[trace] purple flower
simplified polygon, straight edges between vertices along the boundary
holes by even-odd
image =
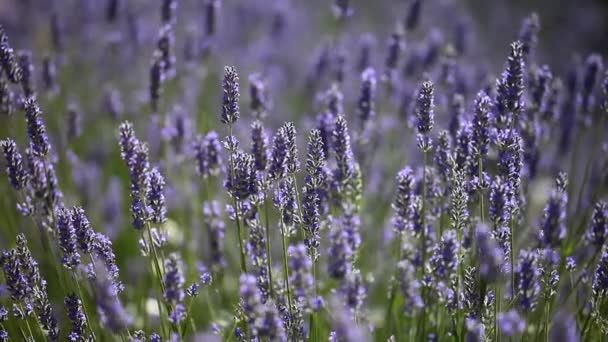
[[[27,125],[27,130],[31,148],[35,155],[41,157],[45,157],[51,149],[45,126],[41,116],[41,112],[34,98],[27,98],[24,103],[25,109],[25,114]]]
[[[218,176],[224,166],[220,155],[222,149],[218,134],[214,131],[210,131],[205,136],[199,135],[196,139],[193,146],[195,157],[197,162],[196,167],[198,174],[207,179],[210,176]]]
[[[36,94],[33,88],[33,79],[34,67],[32,63],[32,57],[30,51],[25,50],[18,52],[18,61],[22,74],[20,82],[25,97],[28,98],[32,97]]]
[[[203,202],[203,221],[207,228],[209,236],[208,239],[212,267],[217,271],[224,267],[226,263],[224,256],[224,246],[225,224],[221,216],[220,205],[217,201]]]
[[[250,90],[250,96],[251,100],[250,107],[252,111],[255,118],[259,120],[263,120],[266,116],[270,106],[270,101],[268,97],[266,85],[260,73],[255,73],[249,76]]]
[[[500,275],[500,268],[502,264],[503,254],[496,243],[487,226],[483,224],[478,224],[475,233],[475,238],[477,257],[479,261],[479,274],[486,282],[491,283],[495,282]]]
[[[591,223],[587,232],[585,236],[586,240],[590,242],[596,249],[601,249],[604,244],[606,240],[606,236],[608,233],[608,206],[605,201],[600,201],[595,204],[592,215]]]
[[[375,70],[372,68],[366,68],[361,75],[361,84],[359,96],[357,103],[357,113],[360,125],[361,132],[365,132],[365,128],[369,125],[369,121],[375,117],[375,105],[374,103],[376,95],[376,83],[377,83]]]
[[[539,271],[536,254],[527,250],[521,250],[519,256],[517,265],[515,269],[515,297],[517,297],[517,307],[524,311],[530,311],[534,309],[538,301],[538,296],[540,291],[539,276]]]
[[[332,187],[337,200],[340,200],[352,190],[355,174],[355,163],[352,150],[351,148],[350,139],[346,118],[340,114],[336,119],[335,128],[333,134],[333,147],[335,152],[336,166],[333,173]]]
[[[392,219],[392,223],[395,230],[401,232],[412,229],[411,224],[413,214],[412,209],[412,204],[414,195],[414,183],[415,181],[412,169],[408,165],[398,172],[396,179],[397,189],[392,207],[394,214]]]
[[[80,207],[73,207],[71,210],[72,224],[73,224],[78,245],[78,247],[82,252],[86,254],[90,254],[92,250],[92,245],[94,237],[94,232],[88,219],[85,214],[84,210]]]
[[[274,199],[274,203],[280,211],[282,221],[288,232],[294,225],[300,221],[298,214],[298,203],[296,199],[296,189],[292,178],[287,178],[280,181]]]
[[[354,271],[347,274],[341,284],[339,291],[344,297],[347,307],[356,312],[360,311],[364,301],[367,296],[367,284],[359,271]]]
[[[312,261],[307,253],[307,249],[305,245],[300,243],[296,245],[291,245],[288,249],[290,274],[289,279],[290,286],[292,286],[294,290],[294,295],[297,302],[304,308],[309,308],[310,306],[311,297],[313,293],[314,282],[312,274]]]
[[[452,141],[448,131],[442,130],[438,135],[436,144],[434,145],[435,151],[434,156],[434,160],[437,171],[441,179],[444,184],[446,191],[448,187],[450,170],[451,170],[454,156],[453,155]]]
[[[423,301],[419,291],[420,284],[415,275],[416,271],[414,264],[409,259],[403,259],[397,264],[398,270],[397,280],[399,285],[399,288],[404,298],[404,305],[403,309],[406,314],[412,314],[415,309],[423,308]]]
[[[263,303],[260,291],[257,287],[256,277],[249,274],[241,274],[240,279],[240,293],[242,309],[246,318],[250,333],[253,337],[262,338],[267,338],[274,341],[279,341],[283,342],[287,340],[284,328],[283,323],[279,317],[276,307],[272,302]]]
[[[83,309],[82,303],[80,299],[76,294],[71,293],[66,296],[64,303],[67,311],[67,315],[71,322],[71,329],[69,335],[70,341],[75,341],[84,340],[89,337],[85,335],[85,331],[87,328],[87,321]]]
[[[28,176],[26,171],[23,167],[22,156],[18,150],[17,143],[13,140],[7,137],[7,139],[0,141],[0,146],[2,147],[7,166],[6,171],[10,182],[14,189],[18,191],[22,189],[26,186]]]
[[[255,168],[255,162],[253,156],[247,153],[238,150],[233,157],[233,163],[234,167],[233,174],[226,182],[226,187],[231,195],[235,197],[238,200],[243,200],[257,193],[258,189]]]
[[[182,269],[181,260],[177,253],[171,253],[165,261],[164,266],[165,271],[163,276],[164,290],[163,297],[169,306],[173,307],[173,311],[169,314],[172,323],[178,325],[182,322],[184,315],[180,313],[183,309],[183,303],[185,296],[184,286],[185,280]]]
[[[273,139],[273,145],[268,173],[269,178],[273,180],[278,180],[286,177],[288,170],[288,164],[290,149],[291,138],[288,134],[287,127],[287,123],[279,128]],[[293,138],[295,142],[295,134]]]
[[[334,3],[332,7],[335,16],[340,19],[345,19],[343,18],[349,17],[353,14],[353,10],[350,4],[350,0],[334,0]]]
[[[243,210],[246,216],[245,221],[249,229],[249,239],[246,247],[247,253],[250,258],[254,268],[257,278],[258,287],[262,295],[263,302],[267,301],[270,295],[269,264],[268,256],[266,250],[266,236],[263,228],[259,221],[257,214],[257,208],[254,206],[249,206],[249,203],[245,202],[249,207]]]
[[[269,154],[268,147],[268,137],[261,122],[262,121],[257,120],[252,123],[251,127],[252,149],[252,153],[254,157],[256,170],[261,171],[265,171],[268,163]]]
[[[585,124],[587,125],[591,124],[591,119],[589,116],[593,109],[594,102],[593,93],[601,73],[603,66],[601,55],[596,54],[592,54],[586,60],[581,93],[582,102],[581,103],[581,110],[585,120]]]
[[[416,29],[419,25],[422,2],[421,0],[414,0],[409,3],[407,12],[405,20],[405,26],[408,31],[412,31]]]
[[[94,255],[103,265],[103,276],[108,278],[105,280],[111,281],[117,292],[122,292],[123,286],[119,279],[119,269],[116,263],[116,257],[113,251],[111,240],[101,233],[96,233],[94,236],[92,246]],[[99,270],[92,270],[96,273],[92,274],[97,278],[96,274]],[[101,265],[95,265],[99,268]]]
[[[498,314],[498,325],[501,332],[506,336],[512,336],[520,334],[524,331],[526,326],[526,322],[524,318],[515,310],[511,310],[506,312],[502,312]]]
[[[157,224],[163,224],[166,220],[166,212],[164,192],[165,182],[163,177],[158,170],[155,168],[150,171],[148,176],[149,184],[146,193],[146,203],[150,208],[149,213],[150,213],[149,217],[150,221]]]
[[[455,274],[456,269],[458,266],[458,258],[457,254],[459,247],[459,243],[456,237],[456,231],[451,229],[444,232],[439,243],[434,246],[433,253],[430,260],[431,267],[434,275],[439,279],[448,280]]]
[[[167,24],[171,24],[175,22],[175,13],[177,9],[177,0],[164,0],[162,1],[161,12],[161,19],[163,23]]]
[[[496,89],[496,104],[498,111],[498,115],[497,119],[499,124],[503,126],[510,122],[512,126],[516,122],[518,117],[524,106],[523,98],[524,86],[524,67],[523,46],[521,42],[517,41],[511,44],[511,50],[507,62],[507,66],[501,77],[497,80]]]
[[[160,98],[162,90],[162,85],[166,77],[165,72],[166,67],[162,52],[157,50],[155,50],[153,56],[149,73],[150,83],[149,88],[150,104],[152,111],[156,112],[158,109],[158,102]]]
[[[359,72],[363,72],[367,69],[374,70],[370,68],[372,56],[371,55],[375,42],[374,36],[370,33],[366,33],[361,36],[359,44],[360,48],[359,56],[357,64],[357,69]]]
[[[71,214],[69,210],[64,208],[59,208],[56,213],[57,226],[56,228],[59,239],[59,246],[63,254],[62,262],[65,267],[69,269],[73,269],[79,265],[80,261],[80,256],[77,250],[76,232],[73,223]]]
[[[580,337],[577,328],[576,320],[572,314],[562,310],[555,314],[552,319],[551,326],[549,334],[549,339],[552,341],[558,341],[560,340],[572,342],[580,342]]]
[[[346,229],[338,223],[339,224],[333,224],[331,229],[329,238],[330,240],[330,246],[328,252],[328,272],[330,276],[335,279],[343,279],[345,275],[351,272],[354,253],[351,247],[351,243],[349,243],[350,237]]]
[[[396,80],[396,70],[402,53],[405,48],[404,35],[403,29],[401,25],[398,25],[396,29],[392,32],[388,41],[388,53],[385,62],[385,67],[386,69],[382,79],[390,85],[392,85]]]
[[[429,133],[433,129],[434,123],[434,84],[430,81],[424,81],[419,91],[416,102],[416,108],[417,128],[419,133],[425,135]]]
[[[15,250],[12,249],[8,251],[3,251],[0,260],[4,274],[6,287],[12,299],[19,301],[30,295],[30,289],[27,278],[21,269],[22,267],[21,262]]]
[[[608,292],[608,250],[603,250],[600,259],[596,267],[595,272],[593,279],[593,284],[592,286],[594,293],[604,296],[607,290]]]
[[[490,138],[490,127],[491,113],[489,112],[491,103],[491,99],[483,92],[479,92],[475,100],[475,104],[474,115],[472,125],[473,123],[472,145],[474,153],[478,158],[482,158],[486,156],[488,152],[488,146]]]
[[[224,76],[222,85],[223,91],[221,122],[230,126],[236,122],[240,118],[239,99],[239,78],[234,66],[226,66],[224,69]]]
[[[551,193],[543,210],[543,215],[541,223],[540,231],[541,245],[552,248],[558,248],[561,242],[564,238],[566,234],[566,212],[568,201],[568,196],[566,192],[555,188]]]
[[[519,40],[522,44],[522,52],[525,59],[530,55],[531,55],[538,42],[538,35],[540,28],[540,21],[539,17],[536,13],[532,13],[524,19],[521,26],[519,33]]]
[[[4,71],[8,79],[12,83],[17,83],[21,81],[22,75],[22,71],[15,55],[14,50],[10,46],[8,42],[8,38],[2,27],[0,27],[0,65]]]
[[[162,26],[159,33],[159,37],[157,43],[157,51],[160,52],[161,57],[162,61],[162,71],[164,75],[170,78],[174,75],[175,71],[174,72],[175,57],[172,52],[174,41],[173,29],[172,25],[166,25]],[[175,1],[173,0],[163,0],[166,1]]]
[[[110,330],[115,333],[117,333],[131,325],[133,320],[130,314],[123,307],[118,296],[118,291],[113,280],[108,275],[102,267],[95,270],[97,275],[95,282],[97,312],[102,326]]]

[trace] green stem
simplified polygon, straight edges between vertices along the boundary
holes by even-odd
[[[484,193],[482,185],[483,185],[483,159],[480,155],[478,161],[479,182],[480,190],[479,188],[480,194],[480,215],[481,223],[484,223],[485,219],[484,202]]]
[[[289,282],[289,270],[288,265],[287,248],[285,228],[284,225],[281,219],[282,241],[283,253],[283,257],[284,275],[286,288],[288,301],[290,316],[292,316],[293,315],[292,310],[292,305],[291,292]]]
[[[422,205],[421,222],[422,220],[421,231],[421,277],[424,278],[425,269],[426,253],[426,199],[427,195],[426,180],[427,152],[426,150],[423,150],[423,164],[422,187]],[[425,289],[423,286],[422,293],[422,298],[423,304],[419,319],[421,325],[420,334],[420,339],[425,339],[425,328],[426,318],[425,320],[426,305],[424,304],[425,300]]]
[[[83,295],[83,292],[79,283],[74,273],[72,273],[73,277],[73,280],[76,285],[79,297],[80,297],[82,304],[83,311],[93,340],[96,340],[96,338],[93,327],[92,326],[92,320],[91,320],[86,307],[85,303],[85,299]]]
[[[150,222],[146,223],[146,229],[148,236],[149,241],[149,245],[152,251],[152,258],[151,262],[157,276],[157,280],[160,288],[157,288],[157,305],[159,312],[159,320],[161,328],[161,331],[164,336],[167,336],[167,332],[165,326],[164,321],[162,318],[162,306],[161,301],[162,293],[164,293],[164,284],[162,276],[162,272],[158,262],[158,257],[156,249],[151,232]]]
[[[265,221],[266,243],[266,250],[268,261],[269,286],[270,296],[272,298],[274,298],[274,286],[272,274],[272,262],[271,245],[270,241],[271,235],[270,236],[269,213],[269,207],[268,200],[266,197],[267,193],[264,190],[264,211]]]
[[[513,232],[514,223],[512,216],[510,220],[510,256],[511,266],[510,264],[511,272],[511,299],[513,300],[515,296],[515,284],[514,263],[515,259],[514,254],[515,254],[514,245],[514,237],[513,239],[514,231]],[[511,212],[511,217],[513,214]]]

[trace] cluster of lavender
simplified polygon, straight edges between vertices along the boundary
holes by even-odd
[[[538,40],[541,24],[538,14],[527,15],[507,50],[502,70],[496,75],[468,42],[473,34],[464,22],[457,25],[454,36],[425,24],[431,11],[445,11],[441,4],[410,0],[382,49],[373,32],[360,35],[357,22],[362,14],[350,1],[334,1],[326,27],[331,31],[307,71],[293,54],[294,44],[287,39],[297,15],[282,2],[270,11],[259,11],[261,0],[239,5],[207,0],[198,5],[176,0],[161,0],[160,17],[147,18],[144,4],[110,0],[82,6],[82,18],[72,19],[55,9],[50,16],[50,52],[39,62],[36,50],[13,50],[14,42],[0,26],[0,133],[12,136],[1,141],[7,180],[0,188],[14,188],[4,196],[17,210],[0,209],[2,285],[7,295],[0,296],[0,340],[137,341],[235,340],[242,341],[402,341],[599,340],[608,335],[608,203],[608,142],[602,133],[608,121],[608,72],[599,53],[575,59],[566,75],[544,63]],[[76,74],[89,81],[109,80],[101,93],[102,109],[95,110],[85,82],[74,80]],[[270,33],[261,39],[257,19],[270,20]],[[132,84],[148,84],[143,96]],[[242,95],[242,79],[248,80],[248,91]],[[32,10],[28,1],[15,10]],[[347,51],[359,51],[352,62]],[[203,19],[191,23],[195,12]],[[233,44],[242,47],[232,56]]]

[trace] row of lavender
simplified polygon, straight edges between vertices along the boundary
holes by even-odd
[[[0,340],[189,340],[294,341],[443,340],[476,341],[505,339],[594,340],[608,334],[608,252],[606,248],[608,166],[602,133],[608,113],[608,78],[599,55],[592,54],[563,81],[534,58],[540,23],[535,13],[525,19],[502,72],[495,80],[467,54],[463,40],[447,45],[435,34],[423,51],[403,59],[406,36],[414,36],[421,19],[422,1],[412,0],[405,19],[391,36],[382,73],[373,66],[371,38],[365,36],[356,70],[360,72],[359,91],[351,117],[342,90],[349,88],[345,52],[336,47],[354,12],[348,1],[336,1],[333,8],[336,19],[335,46],[323,48],[303,91],[286,88],[285,93],[310,102],[309,93],[317,92],[318,116],[280,124],[271,141],[266,128],[277,122],[264,73],[250,76],[250,117],[241,117],[239,76],[235,67],[224,67],[219,122],[208,115],[188,116],[180,106],[169,109],[183,91],[187,72],[221,57],[221,47],[213,42],[220,2],[206,2],[207,38],[182,69],[175,56],[176,0],[164,0],[161,9],[162,26],[149,70],[148,106],[104,135],[117,136],[121,163],[93,170],[84,168],[75,151],[80,143],[97,144],[83,139],[82,113],[71,107],[62,136],[51,140],[39,106],[74,90],[56,76],[64,56],[43,59],[42,79],[45,92],[38,93],[31,52],[15,52],[4,31],[0,32],[0,108],[4,114],[25,113],[26,140],[22,148],[11,137],[2,141],[9,183],[15,190],[9,197],[26,220],[2,219],[2,230],[16,246],[3,251],[1,261],[7,294],[0,309]],[[98,214],[87,191],[99,173],[122,173],[127,169],[128,200],[113,199],[109,216],[115,216],[128,207],[132,229],[97,227]],[[121,116],[120,92],[109,91],[108,106],[114,117]],[[113,236],[140,256],[115,249],[109,236]],[[69,161],[74,180],[61,182],[65,161]],[[119,2],[110,1],[105,16],[112,23]],[[307,136],[305,161],[299,152],[298,137]],[[197,118],[207,133],[194,135]],[[400,168],[394,181],[387,180],[396,165]],[[146,126],[146,140],[135,131]],[[580,150],[586,141],[591,145],[586,154]]]

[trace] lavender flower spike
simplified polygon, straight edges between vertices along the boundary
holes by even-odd
[[[7,139],[0,141],[0,145],[2,148],[6,162],[6,171],[10,182],[14,189],[18,191],[22,189],[26,186],[27,178],[27,173],[23,166],[22,160],[22,156],[18,150],[17,144],[13,139],[7,138]]]
[[[521,310],[528,311],[533,310],[537,304],[540,291],[539,276],[540,275],[537,263],[537,257],[533,252],[526,250],[520,250],[519,261],[515,270],[515,288],[517,300],[517,305]]]
[[[58,209],[56,215],[57,219],[57,231],[59,238],[59,246],[63,254],[62,262],[65,267],[69,269],[73,269],[79,265],[80,261],[80,256],[77,250],[76,232],[73,225],[72,216],[69,210],[63,208]]]
[[[41,112],[34,98],[27,98],[24,103],[25,109],[25,114],[27,125],[28,136],[31,143],[31,146],[35,155],[42,157],[46,156],[50,150],[50,145],[45,126],[41,116]]]
[[[132,324],[132,318],[122,305],[118,297],[118,291],[113,280],[109,278],[107,273],[104,268],[97,266],[96,273],[97,274],[95,283],[97,310],[101,324],[106,328],[115,333],[118,333]]]
[[[83,309],[82,303],[80,299],[76,294],[71,293],[66,296],[64,302],[68,316],[71,322],[71,329],[68,335],[68,339],[71,341],[75,341],[86,340],[91,337],[85,335],[85,331],[87,328],[88,323],[85,316]]]
[[[239,99],[239,78],[235,67],[231,66],[227,66],[224,68],[223,89],[223,94],[221,118],[221,122],[230,126],[236,122],[240,118]]]
[[[596,249],[600,249],[604,246],[608,233],[608,205],[605,201],[600,201],[595,204],[592,215],[591,223],[589,228],[585,236],[586,240],[590,242]]]
[[[486,156],[488,152],[488,148],[490,137],[490,127],[491,113],[489,112],[491,104],[491,99],[483,92],[479,92],[475,101],[475,106],[473,124],[473,135],[472,139],[473,151],[477,156],[482,158]]]
[[[430,81],[425,81],[420,88],[416,102],[416,107],[417,127],[419,133],[425,135],[429,133],[433,129],[434,123],[434,84]]]
[[[166,210],[164,193],[165,182],[163,177],[158,170],[155,168],[149,172],[148,180],[149,178],[149,185],[146,194],[146,200],[147,204],[150,208],[150,221],[157,224],[163,224],[166,220]]]
[[[252,123],[251,127],[252,149],[252,153],[254,157],[255,161],[255,167],[257,171],[265,171],[268,163],[269,154],[268,149],[268,137],[261,122],[262,121],[257,120]]]
[[[219,175],[223,167],[221,156],[221,143],[219,139],[219,135],[214,131],[210,131],[204,136],[198,136],[195,141],[193,146],[196,162],[196,169],[199,175],[205,178]]]
[[[294,295],[296,300],[302,307],[307,308],[309,307],[314,284],[312,274],[312,260],[308,255],[306,246],[300,243],[300,244],[289,246],[288,251],[289,259],[290,279],[289,283],[294,289]]]
[[[181,261],[177,253],[171,253],[165,261],[165,273],[163,278],[163,282],[165,286],[163,296],[165,300],[173,309],[169,314],[170,320],[173,324],[180,324],[185,317],[185,310],[183,302],[185,297],[184,285],[185,281],[184,274],[183,276]]]

